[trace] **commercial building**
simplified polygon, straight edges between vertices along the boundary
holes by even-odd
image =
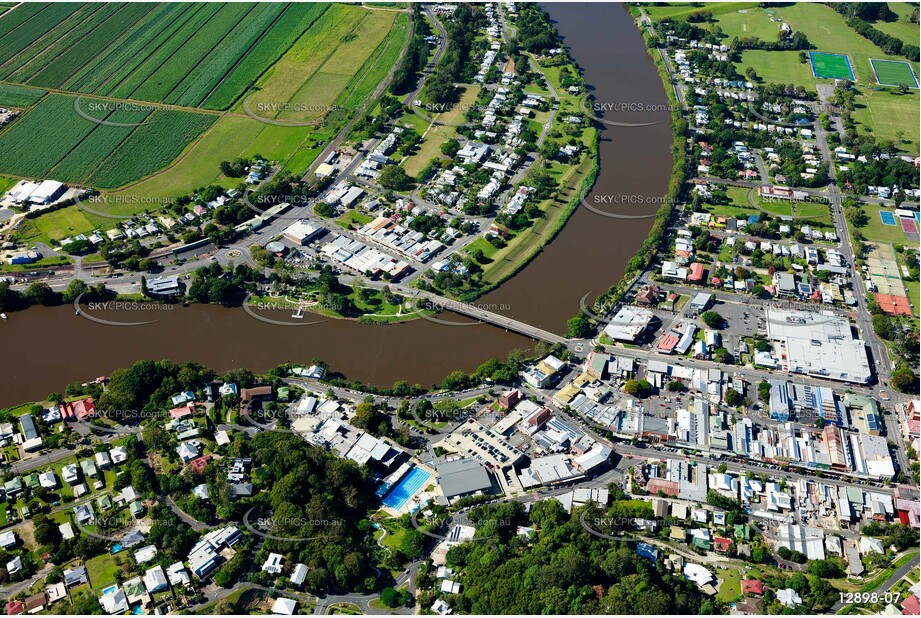
[[[314,224],[307,220],[302,219],[293,223],[284,230],[283,235],[286,239],[303,246],[306,245],[326,232],[326,228]]]
[[[483,465],[473,459],[463,458],[437,464],[436,468],[439,485],[446,499],[450,501],[466,496],[472,495],[482,492],[489,492],[493,486],[492,478]]]
[[[604,329],[604,333],[613,340],[631,342],[638,340],[647,330],[656,318],[654,314],[648,310],[626,306],[621,308]]]
[[[865,384],[870,381],[872,374],[864,342],[853,337],[848,320],[831,312],[813,312],[768,308],[766,314],[768,337],[786,354],[786,371],[852,383]]]

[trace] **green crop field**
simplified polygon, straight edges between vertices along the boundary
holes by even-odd
[[[17,107],[21,108],[28,107],[35,104],[40,98],[46,94],[46,91],[22,86],[7,84],[0,84],[0,106]]]
[[[889,86],[898,86],[902,85],[916,89],[918,88],[918,82],[909,62],[877,59],[871,59],[871,63],[875,71],[877,78],[878,84]]]
[[[411,30],[407,12],[370,10],[346,4],[252,3],[193,3],[23,4],[0,18],[0,105],[30,108],[0,133],[0,173],[10,177],[47,178],[112,190],[120,197],[175,198],[207,184],[235,187],[240,181],[220,174],[220,161],[259,154],[281,164],[284,170],[301,174],[357,107],[363,105],[397,63]],[[111,220],[69,208],[23,223],[20,236],[46,241],[113,224]],[[240,113],[246,93],[275,98],[286,104],[279,117],[305,126],[276,126]],[[150,202],[126,201],[106,206],[107,213],[132,215],[149,208]],[[318,108],[332,110],[328,113],[296,112]]]
[[[285,107],[290,114],[306,102],[300,101],[297,107],[285,104],[301,90],[301,85],[312,80],[329,59],[331,46],[353,31],[358,35],[347,42],[354,64],[361,58],[361,68],[355,71],[356,79],[341,82],[327,81],[326,85],[335,89],[318,95],[347,112],[361,104],[393,67],[407,38],[409,29],[408,17],[402,13],[374,11],[346,5],[332,5],[322,13],[314,12],[315,22],[259,80],[246,105],[255,114],[272,115],[260,110],[259,103],[272,103],[269,99],[283,101],[282,105],[272,104],[270,110]],[[226,178],[219,173],[220,161],[258,154],[281,163],[284,170],[302,174],[320,150],[317,144],[332,136],[324,126],[281,126],[265,123],[243,114],[242,99],[234,109],[235,114],[224,116],[169,169],[122,190],[117,194],[148,197],[176,197],[201,186],[213,184],[229,187],[239,185],[239,179]],[[313,119],[315,114],[311,109],[287,120],[303,121]],[[372,21],[365,20],[372,13]]]
[[[121,126],[99,125],[92,132],[49,172],[51,176],[62,181],[81,183],[134,131],[136,126],[146,120],[150,111],[142,110],[118,109],[106,117],[107,121],[131,126]],[[75,116],[73,122],[86,121]]]
[[[17,8],[3,15],[0,19],[0,63],[4,63],[15,56],[46,35],[57,25],[65,20],[81,9],[83,5],[64,3],[54,3],[47,5],[34,5],[37,10],[30,10],[24,20],[20,21]],[[11,19],[12,23],[6,21]]]
[[[282,3],[207,3],[201,4],[107,3],[99,4],[44,4],[22,5],[0,18],[0,80],[92,94],[215,109],[228,107],[308,29],[329,6]]]
[[[231,105],[240,93],[250,84],[256,81],[266,68],[275,62],[329,7],[325,4],[296,3],[290,6],[283,19],[279,19],[265,34],[262,38],[225,79],[217,87],[205,102],[206,106],[213,109],[224,109]]]
[[[42,87],[57,88],[72,74],[74,70],[81,67],[104,50],[106,46],[119,41],[122,33],[143,18],[152,9],[152,4],[133,3],[110,15],[96,17],[97,13],[107,13],[113,5],[105,5],[90,18],[95,27],[70,45],[59,49],[61,39],[53,43],[43,56],[49,60],[34,76],[27,80],[11,80],[23,82]],[[66,46],[71,41],[65,41]]]
[[[190,143],[215,122],[215,116],[170,110],[155,111],[150,120],[136,128],[131,134],[111,155],[105,162],[87,181],[91,185],[106,188],[112,188],[121,186],[150,174],[172,162]]]
[[[349,83],[372,54],[374,50],[386,36],[394,20],[394,14],[389,12],[371,11],[347,5],[332,5],[316,22],[306,36],[301,37],[281,59],[257,83],[258,90],[246,99],[247,107],[259,116],[272,119],[310,122],[322,116],[336,101],[339,94]]]
[[[112,109],[112,103],[83,99],[81,107],[86,114],[102,120],[125,124],[141,123],[134,127],[109,126],[89,120],[79,115],[74,107],[76,98],[69,95],[51,94],[0,135],[0,172],[30,178],[51,176],[61,181],[79,183],[105,162],[104,168],[92,175],[88,182],[105,188],[133,181],[152,173],[170,162],[192,141],[217,119],[214,115],[171,110],[157,111],[148,117],[148,111],[122,108]],[[101,111],[86,111],[93,103],[106,107]]]
[[[56,163],[62,159],[84,138],[95,128],[100,125],[88,121],[76,122],[76,117],[73,105],[73,97],[62,95],[49,95],[37,106],[0,134],[0,172],[25,177],[43,177]]]

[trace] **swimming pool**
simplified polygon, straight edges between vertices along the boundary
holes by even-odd
[[[419,468],[414,466],[401,480],[385,497],[382,501],[383,505],[397,510],[401,509],[412,496],[422,487],[426,484],[431,477],[429,473]]]
[[[112,585],[102,590],[102,592],[103,596],[114,592],[118,590],[118,586],[116,585]]]

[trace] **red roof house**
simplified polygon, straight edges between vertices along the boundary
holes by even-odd
[[[193,469],[196,473],[201,474],[205,468],[212,459],[212,455],[203,455],[199,457],[190,461],[189,464]]]
[[[760,580],[754,579],[746,579],[741,581],[741,590],[743,595],[754,594],[759,596],[764,594],[764,585]]]
[[[703,264],[698,262],[695,262],[690,265],[690,271],[688,275],[688,281],[693,282],[700,282],[704,280],[704,272],[705,268]]]
[[[63,419],[70,421],[82,421],[95,416],[96,412],[95,404],[93,398],[86,398],[86,399],[63,403],[60,407]]]
[[[9,601],[6,606],[6,613],[8,616],[21,614],[24,610],[24,604],[20,601]]]
[[[732,544],[732,540],[727,538],[718,536],[714,536],[713,542],[715,550],[720,553],[726,553],[729,549]]]
[[[194,414],[194,407],[190,404],[185,406],[174,408],[169,411],[170,417],[173,419],[177,419],[192,415]]]
[[[916,595],[912,594],[902,602],[901,606],[903,615],[921,615],[921,603]]]

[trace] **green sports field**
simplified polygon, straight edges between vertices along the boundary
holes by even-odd
[[[841,54],[822,52],[810,52],[810,56],[814,75],[818,78],[843,79],[854,81],[854,75],[850,65],[850,62],[846,55]]]
[[[912,88],[918,89],[918,82],[909,62],[878,59],[871,59],[870,61],[876,74],[878,83],[887,86],[899,86],[903,85]]]
[[[721,2],[702,5],[698,3],[664,3],[660,5],[644,7],[647,13],[653,21],[661,21],[665,19],[683,19],[692,14],[702,11],[707,11],[715,16],[744,9],[757,7],[759,3],[749,2]]]

